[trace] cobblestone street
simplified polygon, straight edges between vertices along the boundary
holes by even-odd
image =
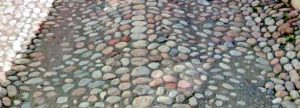
[[[210,1],[198,0],[55,0],[44,6],[54,7],[49,10],[38,10],[33,7],[33,11],[49,12],[49,15],[37,15],[36,18],[44,18],[45,22],[40,21],[40,27],[26,25],[33,30],[30,35],[33,40],[19,37],[11,38],[1,36],[1,30],[6,36],[13,35],[23,36],[20,31],[28,32],[18,27],[18,23],[10,22],[8,26],[0,26],[0,45],[8,45],[0,53],[0,68],[6,72],[7,77],[0,81],[0,106],[11,108],[98,108],[102,107],[109,108],[283,108],[298,108],[300,104],[300,78],[299,74],[300,66],[300,30],[299,11],[278,2],[270,0],[214,0]],[[19,40],[25,44],[16,44],[7,40]],[[11,31],[4,27],[11,27]]]

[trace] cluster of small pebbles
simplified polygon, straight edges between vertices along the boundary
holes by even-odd
[[[53,0],[2,0],[0,4],[0,41],[1,45],[0,46],[0,72],[2,73],[7,71],[11,69],[12,61],[13,61],[17,58],[21,58],[17,56],[17,52],[22,52],[26,51],[26,50],[31,43],[32,38],[35,38],[37,32],[40,27],[41,23],[45,20],[52,5]]]
[[[295,108],[300,106],[300,97],[299,93],[300,87],[300,75],[299,77],[300,63],[299,59],[300,57],[300,29],[299,31],[300,23],[300,18],[299,11],[289,8],[283,3],[276,3],[276,4],[269,2],[270,5],[260,6],[261,2],[257,1],[251,4],[254,11],[256,12],[249,14],[254,18],[255,22],[261,24],[251,28],[257,30],[254,35],[256,39],[254,40],[259,40],[257,44],[254,49],[258,52],[262,52],[261,56],[267,59],[269,64],[272,65],[272,72],[267,75],[270,79],[265,85],[268,94],[274,95],[277,97],[271,101],[274,104],[281,104],[285,107],[290,108]]]
[[[147,107],[160,108],[188,108],[199,107],[203,108],[222,107],[270,107],[277,108],[282,106],[292,108],[297,108],[299,95],[298,89],[300,82],[298,72],[300,65],[298,59],[299,28],[298,13],[290,8],[284,8],[284,5],[270,0],[218,0],[210,1],[208,5],[203,5],[197,0],[97,0],[93,1],[83,0],[56,0],[53,5],[55,8],[51,10],[49,15],[37,34],[36,38],[32,40],[33,44],[28,45],[26,51],[19,54],[20,58],[14,61],[14,65],[11,70],[7,72],[8,80],[1,82],[0,97],[2,96],[1,104],[15,108],[29,108],[33,107],[40,108],[103,108],[143,108]]]
[[[14,103],[21,103],[21,101],[14,101],[11,99],[15,98],[18,93],[17,86],[21,84],[19,80],[19,83],[11,84],[13,83],[5,78],[5,72],[9,71],[12,67],[12,62],[18,58],[22,58],[21,55],[17,55],[17,53],[22,52],[26,52],[28,47],[31,43],[32,38],[35,38],[38,30],[42,22],[45,21],[49,11],[52,6],[53,0],[1,0],[0,3],[0,78],[1,82],[0,93],[0,107],[10,106]],[[17,62],[21,63],[27,63],[31,61],[26,60],[20,60]]]

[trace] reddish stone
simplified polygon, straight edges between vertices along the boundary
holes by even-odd
[[[155,28],[155,25],[153,24],[147,24],[147,28],[151,29]]]
[[[126,24],[128,25],[123,25],[118,28],[122,31],[128,30],[132,28],[131,25]]]
[[[108,54],[109,57],[113,57],[119,54],[120,53],[115,51]]]
[[[189,43],[193,44],[197,42],[194,40],[189,40]]]
[[[137,78],[133,80],[132,79],[132,84],[137,85],[145,84],[150,82],[152,80],[147,77],[140,77],[138,78]]]
[[[163,81],[160,77],[159,79],[155,79],[149,83],[149,86],[152,87],[156,87],[162,84],[163,82]]]
[[[274,59],[270,62],[272,66],[273,65],[278,64],[279,63],[279,59],[277,58]]]
[[[120,1],[118,0],[110,0],[109,3],[111,5],[115,5],[119,4]]]
[[[130,18],[134,15],[130,14],[128,14],[124,16],[124,19],[128,19],[126,20],[130,19],[132,19]]]
[[[293,33],[293,28],[292,28],[290,23],[287,23],[280,25],[278,29],[279,32],[283,34],[289,34]]]
[[[157,39],[157,35],[155,34],[150,34],[148,37],[148,41],[152,42],[153,41]]]
[[[84,47],[85,43],[84,45],[84,42],[80,42],[76,43],[76,48],[80,48]]]
[[[286,81],[290,79],[289,75],[287,74],[289,73],[280,73],[278,76],[279,79],[282,79]]]
[[[209,58],[205,61],[208,63],[212,63],[216,61],[215,58]]]
[[[121,76],[120,80],[125,82],[129,81],[131,76],[129,76],[131,75],[127,73],[127,74],[122,75],[122,78]]]
[[[281,64],[276,64],[273,68],[273,72],[276,74],[280,73],[282,71],[282,67]]]
[[[274,32],[273,34],[272,32],[272,38],[276,39],[280,36],[282,35],[278,32]]]
[[[149,51],[146,49],[133,49],[130,53],[132,56],[137,57],[142,57],[147,55]]]
[[[216,27],[215,26],[214,31],[220,32],[224,32],[228,30],[228,28],[224,27]]]
[[[20,5],[23,4],[23,0],[14,0],[14,2],[16,5]]]
[[[107,13],[105,10],[104,12],[100,12],[99,14],[100,16],[108,14]]]
[[[30,57],[32,57],[34,61],[40,61],[44,59],[45,59],[45,58],[44,54],[40,52],[38,52],[30,54]]]
[[[151,24],[155,23],[155,20],[152,18],[150,18],[146,21]]]
[[[229,31],[225,34],[231,37],[235,37],[239,36],[239,33],[234,31]]]
[[[247,16],[251,13],[247,11],[244,11],[241,13],[245,16]]]
[[[89,14],[90,17],[94,17],[98,15],[94,12]]]
[[[155,17],[155,20],[158,21],[162,20],[163,17],[159,15]]]
[[[0,80],[2,81],[6,81],[7,79],[5,72],[2,71],[2,68],[0,71]]]
[[[146,11],[144,10],[135,10],[137,11],[133,11],[132,14],[135,15],[142,15],[146,14]]]
[[[90,50],[94,49],[95,47],[93,44],[89,44],[88,47]]]
[[[285,91],[282,90],[278,91],[277,91],[275,95],[277,97],[284,97],[288,95],[289,94]]]
[[[76,68],[75,66],[69,66],[65,68],[64,67],[63,72],[67,72],[68,74],[68,72],[72,72],[77,69]]]
[[[125,36],[120,40],[124,42],[129,42],[131,40],[129,36]]]
[[[300,89],[300,81],[295,81],[294,83],[297,89]]]
[[[228,36],[224,36],[223,39],[223,40],[228,41],[233,41],[234,40],[233,37]]]
[[[163,60],[161,59],[163,58],[159,55],[151,55],[153,56],[148,56],[148,58],[151,62],[155,62]]]
[[[170,58],[169,55],[170,54],[165,53],[161,53],[163,54],[160,54],[163,59],[167,59]]]
[[[91,96],[86,100],[89,102],[96,102],[97,100],[97,96],[93,95]]]
[[[156,70],[152,72],[151,75],[152,78],[161,78],[162,77],[164,73],[160,70]]]
[[[176,82],[177,80],[177,78],[172,75],[165,75],[163,78],[165,82]]]
[[[31,57],[36,57],[43,56],[43,53],[39,52],[33,52],[35,53],[31,53],[30,56]]]
[[[236,17],[233,19],[237,22],[241,22],[242,21],[242,17],[240,16]]]
[[[261,33],[259,32],[255,32],[251,33],[253,37],[258,38],[262,37],[261,36]]]
[[[198,20],[203,21],[207,20],[206,19],[206,17],[199,17]]]
[[[109,41],[108,44],[112,46],[113,46],[120,41],[117,39],[113,39]]]
[[[212,16],[211,18],[215,20],[220,19],[216,16]]]
[[[187,60],[189,56],[187,54],[179,53],[178,56],[179,59],[183,60]]]
[[[33,59],[35,61],[41,61],[47,57],[44,56],[40,56]]]
[[[168,6],[163,10],[169,11],[173,8],[170,7]]]
[[[191,87],[192,86],[191,83],[187,82],[189,81],[184,80],[180,80],[178,83],[178,87],[181,88],[186,89]]]
[[[182,62],[182,60],[177,56],[175,57],[172,58],[172,59],[177,62]]]
[[[148,18],[153,18],[155,16],[153,14],[149,13],[145,16]]]
[[[88,89],[84,88],[80,88],[73,90],[74,91],[70,94],[73,96],[79,96],[83,95],[86,91]]]
[[[279,58],[285,55],[285,52],[281,50],[275,52],[275,56]]]
[[[177,84],[175,83],[167,83],[165,84],[166,88],[173,89],[177,88]]]
[[[289,15],[288,13],[289,17],[289,18],[293,18],[298,16],[299,14],[297,10],[292,10],[294,11],[290,11]]]

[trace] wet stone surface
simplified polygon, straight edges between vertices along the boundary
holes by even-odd
[[[74,108],[109,107],[120,108],[153,107],[162,108],[166,107],[179,108],[186,108],[199,107],[203,108],[216,107],[256,107],[274,107],[289,106],[293,108],[300,103],[290,101],[299,99],[298,89],[300,88],[299,75],[296,68],[299,62],[296,58],[300,54],[293,51],[299,47],[288,43],[284,46],[286,51],[282,51],[276,43],[281,41],[274,39],[266,42],[267,37],[275,37],[275,31],[278,21],[272,17],[265,17],[272,12],[263,14],[255,4],[261,1],[243,0],[217,0],[205,3],[200,0],[197,2],[190,0],[183,1],[179,0],[172,1],[162,0],[142,0],[122,1],[116,0],[106,1],[79,1],[59,0],[54,3],[55,8],[51,12],[38,34],[38,38],[33,40],[34,44],[30,47],[28,52],[22,53],[24,57],[15,61],[15,65],[12,71],[7,72],[9,82],[0,84],[6,88],[0,88],[0,94],[3,106],[20,107],[26,108],[30,106],[41,108]],[[249,14],[257,7],[256,14]],[[281,73],[281,69],[290,73]],[[268,5],[264,1],[262,5]]]

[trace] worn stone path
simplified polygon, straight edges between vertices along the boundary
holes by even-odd
[[[207,5],[203,5],[191,0],[127,0],[92,1],[82,0],[59,0],[55,2],[46,22],[42,25],[37,37],[29,47],[28,52],[23,54],[24,58],[16,60],[12,71],[8,72],[7,92],[9,97],[14,97],[1,100],[5,106],[28,108],[32,107],[39,108],[89,108],[93,107],[120,108],[140,108],[144,107],[163,108],[194,108],[226,107],[239,108],[243,107],[252,108],[260,108],[281,107],[275,98],[273,89],[265,86],[269,79],[268,73],[272,73],[273,67],[270,62],[271,56],[266,54],[270,49],[264,39],[260,37],[261,22],[272,26],[275,22],[272,18],[264,20],[252,17],[249,10],[254,4],[252,0],[216,0]],[[274,83],[282,81],[278,79],[272,79]],[[292,58],[296,56],[296,52],[291,52]],[[270,31],[277,28],[267,27]],[[15,91],[17,86],[19,92]]]

